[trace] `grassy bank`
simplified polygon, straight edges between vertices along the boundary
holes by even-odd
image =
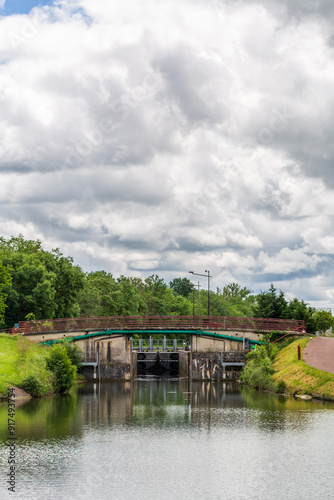
[[[301,352],[305,348],[310,339],[304,338],[295,341],[280,351],[276,356],[272,366],[275,372],[272,376],[275,382],[285,381],[288,393],[293,394],[308,394],[334,400],[334,375],[308,366],[304,363],[303,359],[298,360],[297,345],[301,345]]]
[[[31,342],[26,338],[18,335],[12,335],[0,334],[0,395],[6,395],[8,387],[15,386],[23,388],[23,381],[32,376],[40,381],[42,389],[42,394],[47,394],[52,392],[52,386],[51,382],[52,376],[51,372],[46,367],[46,357],[49,352],[47,348],[38,345]]]
[[[0,334],[0,397],[6,395],[9,387],[16,386],[24,390],[34,396],[41,396],[57,392],[61,393],[69,389],[74,383],[77,371],[77,363],[79,363],[77,349],[71,345],[56,346],[51,348],[33,343],[28,338],[17,335]]]

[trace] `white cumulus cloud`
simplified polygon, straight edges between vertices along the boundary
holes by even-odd
[[[28,238],[40,238],[47,248],[59,247],[86,270],[103,268],[115,274],[147,275],[156,272],[167,280],[186,275],[189,267],[198,272],[209,268],[213,276],[213,286],[221,287],[233,280],[256,291],[274,285],[309,302],[331,307],[334,274],[330,268],[333,257],[334,205],[333,149],[334,109],[333,91],[334,6],[326,0],[312,3],[255,0],[221,1],[187,0],[164,2],[127,0],[112,2],[97,0],[69,0],[33,9],[30,14],[0,17],[0,172],[1,234],[6,237],[22,232]]]

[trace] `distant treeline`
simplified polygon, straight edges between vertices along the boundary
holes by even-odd
[[[10,328],[16,323],[21,320],[120,315],[198,315],[198,290],[188,278],[175,278],[168,285],[157,274],[144,278],[122,276],[115,278],[104,270],[86,273],[78,265],[74,265],[72,258],[64,256],[58,248],[50,252],[43,249],[40,241],[26,240],[21,235],[7,239],[0,237],[0,320],[2,328]],[[210,292],[210,315],[300,319],[305,321],[308,333],[327,330],[333,323],[333,319],[329,311],[318,311],[296,298],[289,301],[285,299],[284,292],[277,290],[272,284],[269,290],[255,295],[250,290],[234,282]],[[200,292],[200,315],[208,315],[208,293],[203,288]]]

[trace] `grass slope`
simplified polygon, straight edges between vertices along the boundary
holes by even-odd
[[[14,386],[21,387],[23,380],[30,376],[35,376],[41,382],[43,394],[47,394],[52,392],[51,379],[51,372],[47,370],[45,358],[48,352],[47,348],[38,345],[31,342],[26,338],[19,335],[0,334],[0,395],[6,395],[8,387]]]
[[[308,366],[302,359],[298,361],[298,344],[300,344],[302,353],[310,339],[304,338],[295,341],[286,347],[282,349],[276,357],[273,366],[275,373],[273,376],[274,382],[284,381],[290,394],[311,394],[334,400],[334,375]]]

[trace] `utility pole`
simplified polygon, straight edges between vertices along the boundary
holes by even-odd
[[[204,272],[208,274],[203,274],[196,273],[192,271],[189,271],[189,273],[197,276],[203,276],[208,278],[208,320],[210,323],[210,278],[212,278],[212,277],[209,270],[204,270],[206,271]]]

